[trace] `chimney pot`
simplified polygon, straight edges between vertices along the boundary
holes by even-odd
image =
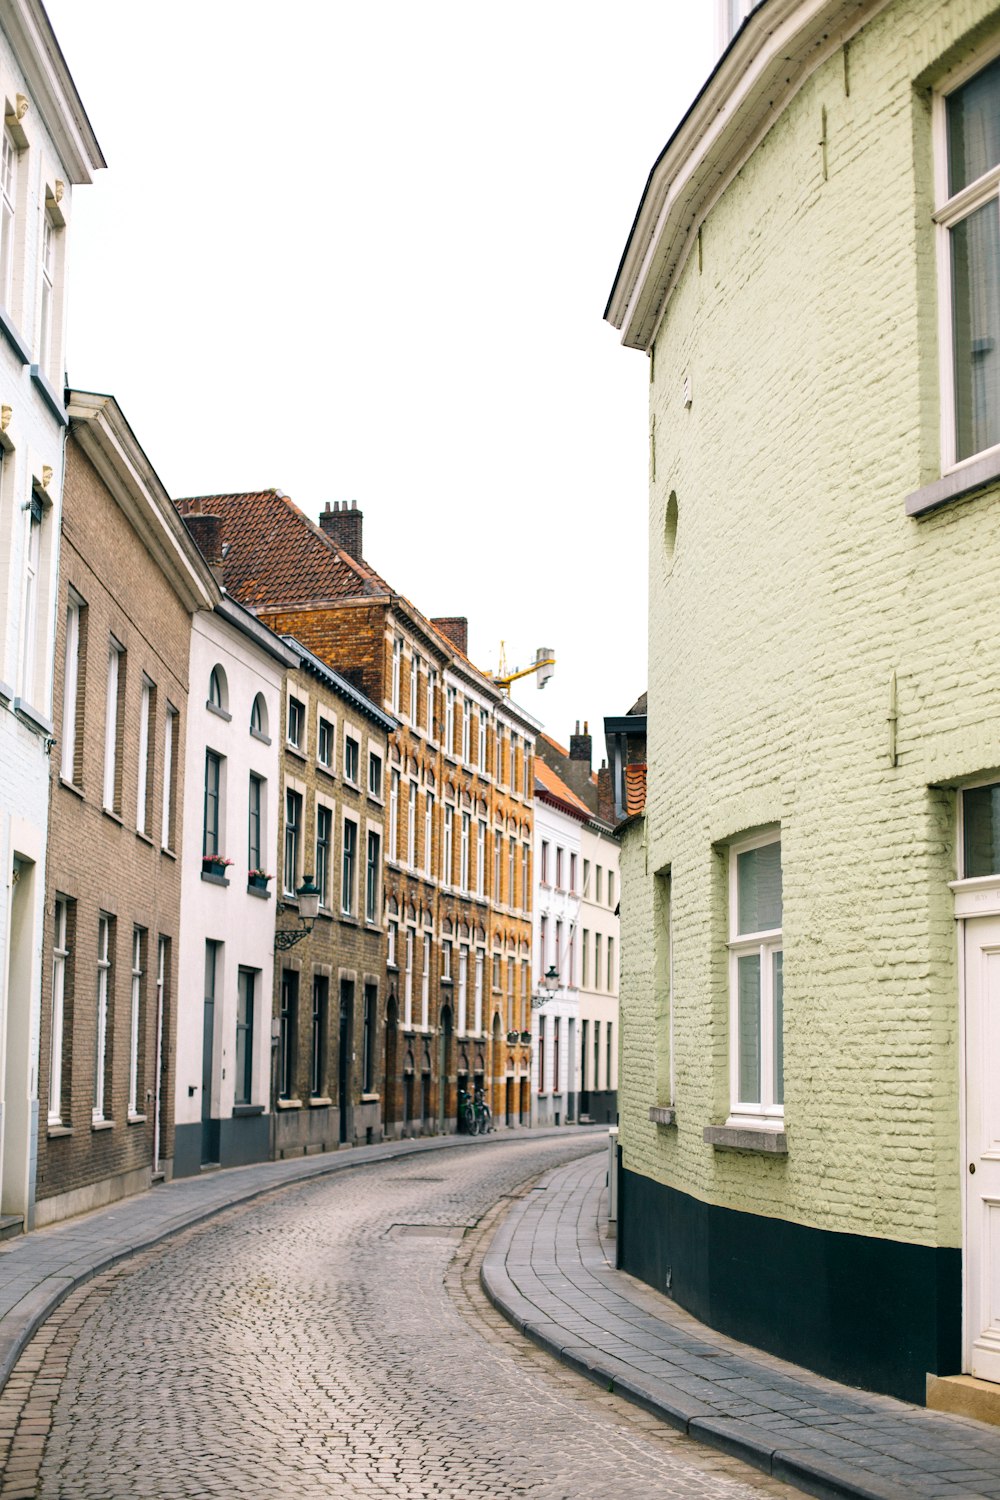
[[[325,508],[320,514],[319,523],[322,530],[336,546],[352,558],[361,561],[363,554],[363,512],[357,508],[357,502],[349,510],[347,502],[334,501],[331,508],[330,502],[326,502]]]

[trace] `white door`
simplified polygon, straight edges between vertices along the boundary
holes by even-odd
[[[965,921],[966,1122],[966,1247],[965,1280],[971,1375],[1000,1383],[1000,915]]]

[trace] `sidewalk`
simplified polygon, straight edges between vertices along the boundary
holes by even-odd
[[[554,1169],[524,1199],[515,1203],[491,1244],[482,1266],[482,1284],[491,1301],[523,1332],[564,1361],[703,1442],[737,1456],[812,1495],[861,1497],[865,1500],[972,1500],[976,1497],[1000,1497],[1000,1429],[839,1385],[711,1331],[664,1297],[614,1267],[614,1242],[603,1239],[600,1218],[605,1193],[606,1153]]]
[[[218,1171],[174,1181],[80,1217],[50,1226],[0,1244],[0,1390],[4,1386],[19,1355],[41,1324],[71,1290],[119,1261],[231,1207],[284,1187],[379,1161],[458,1147],[489,1150],[490,1144],[553,1136],[570,1139],[591,1134],[606,1140],[606,1127],[556,1127],[535,1129],[501,1130],[485,1137],[447,1135],[392,1142]]]

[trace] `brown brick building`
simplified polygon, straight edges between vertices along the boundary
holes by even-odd
[[[54,694],[55,744],[52,754],[41,1026],[36,1224],[44,1224],[146,1187],[173,1155],[173,1053],[180,898],[179,860],[183,781],[180,760],[187,706],[191,614],[212,607],[219,590],[112,397],[73,393],[70,399],[62,529]]]
[[[284,643],[299,654],[301,665],[287,674],[282,720],[282,796],[276,891],[288,906],[278,925],[274,984],[279,1030],[275,1072],[275,1155],[289,1156],[382,1139],[383,1045],[387,987],[383,892],[388,737],[396,721],[288,634]],[[309,936],[293,941],[302,929],[296,919],[295,892],[309,874],[320,891],[319,915]]]
[[[531,975],[530,925],[534,739],[538,726],[468,660],[465,619],[429,620],[363,561],[362,516],[355,508],[328,508],[317,527],[280,492],[203,497],[195,504],[222,519],[226,548],[225,585],[278,633],[291,634],[352,682],[399,724],[390,738],[386,788],[384,910],[388,944],[389,991],[384,1020],[382,1126],[390,1136],[455,1128],[458,1090],[483,1085],[498,1121],[529,1123]]]

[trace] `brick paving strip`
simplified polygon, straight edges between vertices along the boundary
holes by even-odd
[[[483,1137],[446,1135],[394,1142],[217,1171],[174,1181],[96,1211],[0,1244],[0,1391],[4,1388],[22,1351],[49,1316],[73,1290],[121,1261],[231,1207],[284,1187],[371,1163],[453,1148],[489,1150],[494,1143],[543,1138],[549,1136],[606,1138],[606,1127],[555,1127],[548,1129],[502,1131]]]
[[[688,1434],[810,1494],[876,1500],[996,1500],[1000,1495],[1000,1429],[837,1384],[714,1332],[644,1284],[614,1268],[613,1243],[601,1232],[607,1158],[589,1156],[543,1175],[534,1191],[513,1205],[482,1260],[481,1281],[489,1300],[523,1333],[566,1363]]]

